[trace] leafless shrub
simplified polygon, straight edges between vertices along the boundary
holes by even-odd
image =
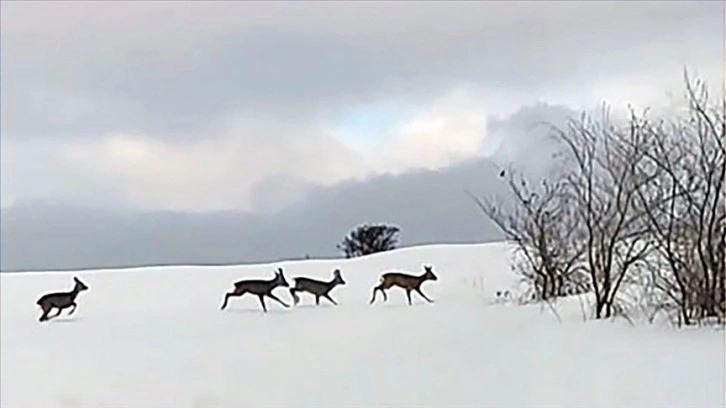
[[[577,261],[582,249],[577,239],[573,239],[576,219],[571,207],[565,205],[565,187],[562,181],[551,183],[545,179],[539,185],[533,186],[521,176],[511,169],[500,174],[506,180],[513,199],[509,207],[492,197],[478,198],[468,193],[487,217],[492,220],[515,246],[515,260],[513,268],[528,285],[523,293],[523,299],[537,301],[583,292],[587,290],[587,280],[582,275],[582,270],[577,268]]]
[[[701,81],[691,81],[686,74],[686,114],[652,126],[649,130],[645,164],[641,171],[658,173],[656,183],[638,190],[638,197],[647,211],[650,238],[657,251],[657,257],[649,262],[653,285],[667,300],[668,305],[677,307],[679,311],[678,322],[687,325],[706,319],[723,321],[726,310],[724,290],[724,241],[726,237],[726,219],[724,185],[726,162],[724,143],[726,132],[725,109],[726,101],[722,98],[719,104],[710,103],[707,86]]]
[[[726,194],[723,187],[726,174],[726,100],[723,96],[713,104],[703,81],[691,81],[686,74],[685,114],[656,121],[650,119],[647,111],[631,112],[624,125],[613,122],[607,109],[599,119],[583,116],[570,120],[565,128],[550,127],[552,136],[563,148],[554,158],[558,172],[536,184],[530,184],[511,169],[503,172],[514,201],[507,206],[490,198],[475,199],[478,206],[516,246],[519,257],[513,268],[531,285],[527,300],[544,301],[575,293],[592,292],[594,318],[624,317],[633,324],[632,314],[646,314],[650,323],[662,315],[677,324],[692,324],[707,321],[724,321],[726,310],[725,276],[726,226]]]
[[[638,166],[643,159],[644,130],[648,125],[647,120],[632,114],[627,126],[618,126],[610,121],[609,115],[606,110],[600,120],[593,120],[584,115],[580,119],[570,121],[569,127],[564,130],[553,128],[553,136],[564,145],[563,159],[567,161],[570,169],[563,177],[562,181],[569,206],[573,207],[577,217],[575,238],[583,245],[582,263],[590,278],[590,282],[595,298],[595,318],[612,317],[618,291],[630,271],[642,262],[650,249],[650,243],[643,237],[647,227],[643,208],[635,198],[641,186],[651,183],[654,177],[637,172]]]

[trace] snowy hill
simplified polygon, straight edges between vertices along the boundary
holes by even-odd
[[[495,291],[517,287],[509,267],[509,251],[504,244],[438,245],[403,249],[352,260],[300,261],[273,264],[218,267],[160,267],[107,271],[0,274],[1,311],[0,405],[4,408],[59,407],[367,407],[715,407],[724,407],[724,334],[717,329],[673,330],[652,326],[632,327],[620,322],[582,322],[579,309],[562,310],[563,323],[538,306],[493,305]],[[256,296],[233,298],[225,311],[219,310],[224,294],[232,289],[233,282],[246,278],[271,278],[279,265],[290,283],[296,275],[329,279],[338,266],[348,284],[330,292],[340,305],[336,307],[323,300],[317,308],[311,295],[301,294],[301,304],[288,310],[268,299],[269,314],[262,313]],[[423,283],[423,291],[436,302],[429,305],[414,293],[414,306],[408,306],[402,289],[390,289],[388,303],[367,304],[381,273],[391,268],[421,274],[423,264],[432,264],[439,281]],[[79,295],[77,313],[38,324],[39,309],[34,303],[42,293],[71,289],[71,276],[79,276],[91,289]],[[284,302],[292,302],[286,288],[274,290]]]

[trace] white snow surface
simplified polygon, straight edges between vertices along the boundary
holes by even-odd
[[[548,308],[493,303],[497,289],[516,289],[517,282],[509,267],[509,248],[503,243],[472,245],[438,245],[407,248],[350,260],[310,260],[258,265],[214,267],[158,267],[100,271],[0,273],[1,311],[0,405],[4,408],[87,407],[251,407],[349,408],[356,407],[619,407],[724,408],[724,332],[717,328],[678,330],[663,326],[630,325],[623,321],[584,321],[577,300],[559,304],[560,322]],[[224,294],[243,278],[272,278],[276,267],[282,266],[291,285],[295,275],[329,279],[337,266],[348,284],[332,290],[337,307],[323,299],[317,308],[311,295],[302,294],[300,305],[286,309],[268,298],[269,313],[263,314],[256,296],[232,298],[226,311],[219,310]],[[423,264],[431,264],[440,280],[422,284],[423,291],[436,302],[428,304],[414,293],[414,305],[408,307],[404,290],[390,289],[388,303],[367,304],[381,273],[392,269],[421,274]],[[40,309],[34,302],[44,293],[71,289],[73,276],[79,276],[91,289],[79,295],[76,313],[39,324]],[[284,302],[292,303],[286,288],[274,290]]]

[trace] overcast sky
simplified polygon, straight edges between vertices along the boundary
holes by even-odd
[[[481,194],[498,190],[496,166],[513,161],[540,172],[549,160],[542,136],[530,126],[535,120],[559,121],[604,101],[623,109],[627,103],[658,108],[668,105],[667,91],[680,92],[684,66],[719,87],[724,77],[724,2],[609,2],[320,2],[3,2],[1,12],[1,135],[2,269],[54,269],[84,266],[190,262],[216,263],[336,255],[335,244],[355,224],[368,221],[401,224],[403,243],[474,242],[498,238],[463,193],[464,188]]]

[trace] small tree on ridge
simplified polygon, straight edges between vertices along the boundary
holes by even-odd
[[[398,241],[398,234],[400,230],[397,226],[381,224],[374,225],[366,224],[357,227],[346,236],[342,242],[336,247],[343,252],[346,258],[351,258],[391,250],[396,248]]]

